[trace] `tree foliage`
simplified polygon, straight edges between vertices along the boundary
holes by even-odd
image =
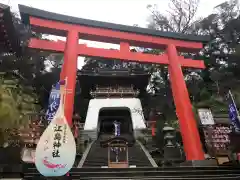
[[[225,96],[228,90],[231,89],[236,96],[237,101],[239,98],[238,94],[239,70],[239,63],[238,59],[240,55],[239,36],[239,14],[238,1],[234,0],[224,2],[220,4],[213,9],[213,13],[205,17],[196,17],[199,1],[200,0],[171,0],[167,11],[165,12],[160,11],[156,5],[148,5],[147,7],[150,13],[148,27],[149,28],[167,32],[174,32],[187,34],[204,35],[209,35],[211,39],[209,43],[205,45],[204,49],[199,53],[181,53],[181,55],[204,60],[206,67],[204,70],[189,69],[183,69],[184,74],[189,93],[194,109],[201,107],[209,107],[215,112],[227,111],[227,106]],[[171,86],[169,79],[168,68],[163,65],[134,63],[139,67],[151,74],[151,78],[148,89],[148,93],[144,98],[143,105],[149,110],[146,110],[147,114],[151,111],[159,111],[165,114],[165,116],[169,121],[177,119],[172,95]],[[133,63],[123,63],[117,60],[111,61],[102,59],[86,58],[86,65],[82,68],[88,68],[92,69],[104,67],[105,68],[112,68],[114,64],[122,63],[123,68],[127,64],[128,68],[133,68]],[[144,49],[143,53],[160,54],[164,51],[157,49]]]
[[[188,34],[207,35],[211,37],[210,41],[199,54],[193,54],[199,59],[203,59],[207,68],[201,71],[197,70],[184,70],[185,77],[186,81],[192,101],[195,107],[208,107],[215,111],[223,111],[227,108],[225,100],[225,96],[228,90],[231,89],[236,93],[239,89],[238,85],[239,77],[238,72],[239,65],[238,58],[239,30],[238,26],[239,22],[239,14],[238,1],[234,0],[225,2],[215,7],[214,11],[215,12],[204,18],[200,17],[195,17],[198,5],[198,1],[194,0],[185,1],[171,0],[170,8],[167,12],[167,14],[160,13],[156,7],[149,5],[148,7],[151,13],[149,27],[165,31],[176,32]],[[159,78],[162,79],[168,75],[166,70],[164,75],[163,71]],[[165,78],[165,82],[165,83],[169,80]],[[163,97],[161,94],[159,98]]]
[[[45,72],[45,66],[44,62],[49,54],[45,53],[32,51],[24,47],[27,45],[27,36],[31,36],[21,23],[19,19],[14,15],[14,22],[21,40],[22,42],[23,56],[17,57],[13,54],[5,52],[0,52],[0,121],[0,147],[7,139],[11,138],[12,130],[28,124],[29,119],[28,114],[34,112],[39,112],[41,108],[41,104],[39,102],[41,99],[41,95],[37,81],[38,81],[39,77],[43,76]],[[41,35],[32,34],[32,36],[36,36],[41,37]],[[41,86],[45,84],[43,83]]]
[[[199,1],[200,0],[170,0],[169,8],[168,9],[166,14],[161,13],[158,9],[157,5],[149,5],[146,7],[150,10],[151,14],[149,20],[148,28],[155,29],[162,31],[173,32],[183,33],[186,34],[186,33],[190,33],[192,34],[193,27],[196,22],[195,17],[197,12]]]

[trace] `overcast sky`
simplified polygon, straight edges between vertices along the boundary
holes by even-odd
[[[146,6],[149,4],[157,4],[159,8],[159,11],[164,12],[168,9],[169,0],[0,0],[0,3],[6,4],[12,7],[12,11],[18,12],[18,4],[21,4],[45,10],[57,13],[83,18],[96,20],[110,22],[120,24],[128,25],[132,25],[137,24],[142,27],[146,27],[147,23],[147,19],[150,13]],[[227,0],[200,0],[197,16],[206,16],[212,12],[214,7],[219,4]],[[95,43],[91,43],[87,42],[88,46],[99,46],[108,48],[111,46]],[[82,58],[79,59],[79,67],[83,66],[82,65]]]

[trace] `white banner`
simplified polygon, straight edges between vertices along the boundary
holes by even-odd
[[[63,91],[61,87],[61,100],[60,105],[57,112],[52,120],[42,135],[37,145],[35,163],[36,167],[41,174],[48,177],[53,176],[62,176],[66,174],[72,167],[75,161],[76,151],[76,147],[75,140],[64,114],[63,101]]]
[[[213,117],[213,116],[210,109],[198,109],[198,114],[202,125],[211,125],[215,124]]]

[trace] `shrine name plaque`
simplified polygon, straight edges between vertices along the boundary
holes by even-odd
[[[108,156],[109,162],[108,164],[109,168],[128,168],[128,146],[127,148],[126,144],[120,144],[116,143],[118,144],[113,144],[109,145],[109,154]]]
[[[102,148],[103,147],[108,148],[108,167],[111,168],[127,168],[129,167],[128,154],[128,147],[130,147],[133,145],[134,141],[130,141],[130,140],[125,138],[125,137],[116,136],[114,137],[100,142]]]

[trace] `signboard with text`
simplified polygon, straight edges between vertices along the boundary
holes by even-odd
[[[231,131],[230,127],[228,125],[218,124],[216,125],[212,125],[204,127],[203,131],[204,129],[205,142],[209,151],[208,153],[212,155],[226,155],[228,154],[228,150],[230,143],[230,139],[229,134],[230,136]]]
[[[62,176],[69,172],[73,165],[75,161],[76,151],[76,144],[71,130],[65,117],[64,112],[64,107],[63,103],[64,103],[63,96],[65,88],[61,87],[61,99],[58,110],[50,123],[42,135],[37,145],[35,157],[35,164],[37,169],[42,175],[47,177],[56,176]]]
[[[213,117],[213,116],[210,109],[198,109],[198,114],[202,125],[211,125],[215,124]]]
[[[64,123],[64,121],[60,118],[56,118],[51,122],[41,137],[37,146],[36,153],[36,157],[35,164],[38,170],[42,175],[47,176],[61,176],[65,174],[71,169],[73,165],[75,160],[76,150],[76,146],[74,138],[70,128],[67,123],[68,122]]]

